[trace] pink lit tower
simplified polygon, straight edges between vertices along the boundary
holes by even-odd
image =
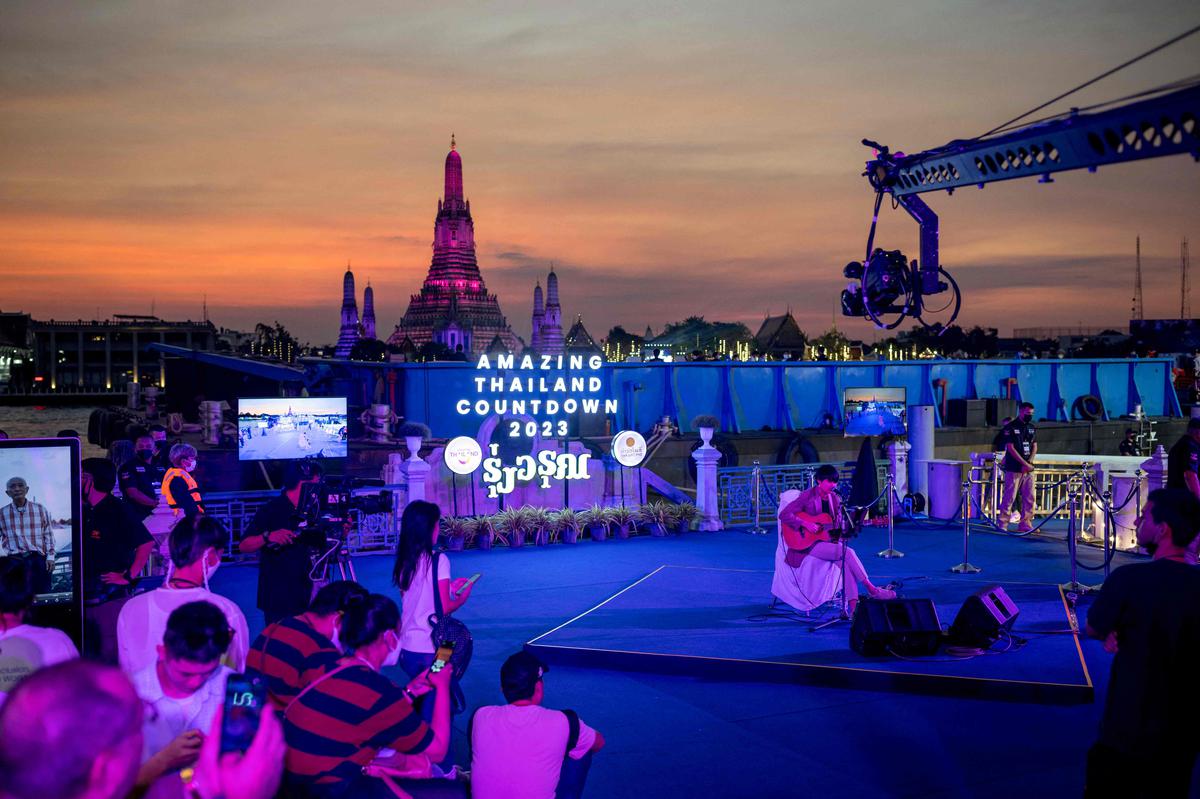
[[[348,267],[343,280],[343,301],[341,311],[341,321],[338,340],[335,349],[335,356],[339,358],[346,358],[359,338],[359,320],[356,300],[354,276]]]
[[[469,201],[464,201],[462,163],[452,136],[451,149],[445,160],[444,198],[439,201],[435,223],[432,263],[419,294],[410,296],[410,305],[388,340],[389,345],[403,346],[406,339],[418,348],[431,342],[443,343],[453,352],[460,351],[469,356],[475,356],[487,350],[497,338],[508,351],[517,351],[520,345],[501,311],[496,295],[488,293],[477,263],[473,223]]]

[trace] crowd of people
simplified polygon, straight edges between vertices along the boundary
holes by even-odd
[[[35,597],[44,584],[45,561],[20,550],[0,558],[0,646],[7,667],[0,670],[0,799],[116,799],[132,797],[351,799],[473,796],[482,799],[569,799],[582,795],[594,754],[605,745],[605,737],[572,711],[547,708],[547,665],[524,650],[507,657],[498,676],[504,704],[482,705],[465,722],[468,759],[453,763],[454,717],[468,708],[460,683],[464,662],[446,654],[438,629],[470,600],[476,580],[453,576],[450,556],[437,550],[441,516],[436,504],[413,500],[403,511],[389,590],[380,594],[349,580],[312,584],[301,505],[306,486],[321,478],[313,469],[289,464],[278,496],[257,512],[238,548],[260,556],[258,602],[265,627],[252,641],[243,608],[210,585],[231,537],[219,520],[205,513],[190,446],[163,448],[147,435],[136,441],[134,460],[117,468],[107,459],[85,458],[81,471],[85,658],[63,631],[28,623]],[[1087,797],[1183,796],[1200,749],[1195,723],[1200,697],[1163,688],[1187,684],[1200,659],[1200,575],[1194,552],[1200,529],[1200,421],[1193,421],[1172,455],[1168,487],[1150,492],[1137,521],[1137,540],[1153,559],[1114,570],[1090,609],[1085,630],[1115,655],[1100,734],[1087,759]],[[873,598],[895,595],[872,584],[852,551],[821,538],[827,518],[839,517],[835,474],[825,467],[813,488],[785,510],[780,519],[812,537],[798,554],[836,562]],[[1009,500],[1021,496],[1036,453],[1036,437],[1024,406],[1004,440],[1013,482]],[[156,545],[142,522],[165,500],[177,519],[165,541],[166,573],[160,585],[145,591],[138,585]],[[248,682],[262,695],[257,725],[248,732],[225,719],[243,718],[244,705],[230,687]],[[6,485],[13,502],[24,497],[23,485]],[[175,487],[159,497],[154,485],[162,478]]]
[[[280,495],[260,509],[238,544],[241,551],[260,555],[258,603],[266,627],[252,642],[244,610],[210,586],[230,534],[217,518],[205,514],[191,447],[177,445],[165,453],[168,469],[155,464],[162,450],[149,435],[137,439],[132,460],[118,468],[105,458],[87,458],[81,464],[85,660],[65,632],[27,623],[45,564],[22,553],[0,557],[0,646],[21,667],[0,669],[0,799],[74,799],[78,797],[225,797],[229,799],[373,797],[576,797],[581,795],[591,754],[604,740],[573,713],[542,709],[544,664],[521,652],[509,659],[499,676],[508,705],[480,708],[470,725],[471,761],[451,763],[452,717],[466,708],[454,662],[439,659],[436,620],[465,606],[475,581],[451,576],[450,558],[436,550],[441,512],[433,503],[414,501],[403,512],[393,571],[396,594],[372,593],[354,581],[333,581],[314,590],[299,505],[306,485],[321,478],[311,467],[288,465]],[[222,719],[240,717],[232,702],[236,677],[260,690],[263,702],[256,733],[239,749]],[[139,583],[156,546],[143,521],[166,501],[176,519],[165,541],[166,572],[160,585],[144,591]]]

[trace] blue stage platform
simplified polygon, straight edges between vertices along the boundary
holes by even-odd
[[[525,647],[551,663],[598,668],[617,668],[719,679],[794,682],[871,690],[892,690],[967,697],[1067,704],[1093,701],[1093,687],[1063,594],[1056,584],[1006,582],[1004,588],[1020,610],[1012,635],[981,656],[958,657],[943,653],[926,657],[864,657],[849,648],[849,622],[814,629],[824,619],[777,608],[769,613],[771,571],[663,565],[577,616],[528,642]],[[900,595],[933,599],[942,627],[948,627],[967,595],[994,582],[974,579],[931,577],[905,580]],[[875,582],[898,576],[881,571]]]

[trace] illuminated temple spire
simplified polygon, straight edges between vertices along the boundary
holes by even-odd
[[[373,289],[368,280],[368,285],[365,290],[362,323],[362,334],[365,339],[374,339],[376,336],[376,322],[374,308],[374,304]]]
[[[546,302],[543,323],[540,328],[540,340],[537,349],[541,352],[556,354],[563,352],[564,340],[561,319],[561,307],[559,301],[558,278],[552,266],[547,279]]]
[[[343,358],[347,357],[359,337],[359,319],[356,301],[354,277],[348,261],[343,280],[343,299],[339,335],[335,350],[336,357]]]
[[[545,309],[543,299],[543,291],[539,280],[535,286],[533,304],[533,309],[531,323],[531,348],[536,351],[540,349],[542,338],[542,329],[545,317]]]
[[[412,295],[406,312],[387,342],[398,346],[407,338],[418,348],[430,343],[444,344],[452,352],[460,351],[470,355],[479,355],[498,336],[511,353],[519,350],[519,344],[501,311],[496,296],[488,293],[477,263],[471,207],[464,197],[462,162],[452,134],[451,149],[445,158],[444,195],[438,202],[434,233],[432,262],[419,294]]]

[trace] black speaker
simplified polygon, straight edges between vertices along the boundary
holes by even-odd
[[[987,419],[987,399],[950,399],[947,404],[947,413],[944,422],[947,426],[962,427],[984,427]]]
[[[988,398],[986,401],[986,419],[988,426],[1000,426],[1003,418],[1015,418],[1017,414],[1017,400],[1008,398]]]
[[[933,601],[929,599],[900,599],[880,600],[862,599],[858,604],[850,632],[850,647],[858,654],[871,657],[884,655],[890,652],[905,656],[931,655],[937,653],[942,637],[941,627]]]
[[[949,636],[952,643],[961,646],[984,648],[991,646],[1001,635],[1001,630],[1008,633],[1019,613],[1018,608],[1001,586],[992,585],[968,597],[958,612],[951,627]]]

